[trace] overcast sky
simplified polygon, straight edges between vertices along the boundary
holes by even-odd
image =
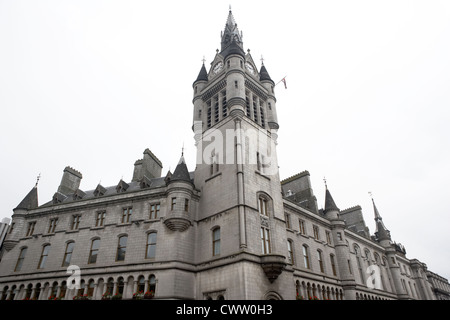
[[[70,166],[82,172],[81,190],[93,190],[100,181],[103,186],[116,185],[120,179],[131,181],[134,161],[140,158],[147,147],[164,163],[163,175],[177,164],[184,143],[188,170],[195,170],[195,153],[192,126],[192,84],[199,72],[204,55],[208,69],[220,45],[220,33],[224,28],[230,3],[239,29],[243,32],[244,46],[260,66],[260,56],[275,83],[286,76],[287,90],[280,83],[276,88],[279,128],[278,153],[281,179],[309,170],[320,208],[324,202],[324,175],[336,203],[341,210],[360,204],[371,234],[375,231],[371,201],[368,192],[372,192],[380,213],[394,240],[405,245],[408,258],[416,258],[427,264],[429,269],[450,279],[450,191],[449,110],[450,102],[450,1],[241,1],[237,2],[223,1],[41,1],[0,0],[0,148],[1,152],[0,185],[0,219],[12,216],[12,211],[35,184],[37,175],[41,173],[38,189],[40,205],[50,201],[60,182],[64,167]]]

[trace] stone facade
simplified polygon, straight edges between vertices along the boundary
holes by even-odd
[[[249,52],[244,52],[241,34],[230,10],[221,41],[221,51],[216,54],[209,71],[203,65],[193,85],[193,127],[197,156],[197,167],[190,173],[182,155],[175,171],[161,176],[162,163],[148,148],[134,164],[132,182],[118,181],[117,185],[107,187],[100,185],[89,191],[79,190],[82,174],[69,166],[64,169],[61,183],[51,201],[40,206],[37,201],[37,184],[14,210],[11,227],[4,241],[0,264],[0,299],[79,299],[134,298],[173,299],[232,299],[237,300],[260,299],[436,299],[449,292],[448,281],[428,271],[426,265],[416,259],[407,259],[404,247],[393,242],[374,204],[377,231],[372,237],[362,217],[360,206],[339,211],[327,188],[325,208],[319,211],[307,170],[280,182],[276,153],[278,123],[276,109],[275,85],[264,65],[258,70]]]

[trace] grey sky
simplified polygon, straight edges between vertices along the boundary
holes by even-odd
[[[244,36],[244,48],[249,50],[257,63],[263,54],[266,69],[276,83],[287,75],[287,91],[280,83],[276,88],[279,129],[278,158],[282,180],[306,169],[310,172],[315,193],[321,207],[324,200],[323,176],[327,178],[329,188],[340,210],[360,204],[371,234],[375,229],[369,191],[373,192],[379,211],[394,240],[406,246],[407,257],[422,260],[434,272],[450,278],[449,196],[450,164],[449,138],[450,100],[450,3],[445,1],[392,1],[242,1],[231,3],[234,16]],[[1,153],[0,218],[12,216],[12,210],[34,185],[38,174],[42,175],[39,185],[39,204],[49,201],[59,185],[64,167],[68,165],[82,172],[81,190],[94,189],[99,182],[106,186],[115,185],[120,179],[131,180],[134,163],[148,147],[164,163],[163,174],[176,166],[184,143],[188,169],[195,170],[195,153],[192,126],[192,83],[197,76],[205,55],[208,70],[220,42],[220,34],[227,18],[229,1],[14,1],[0,0],[0,147]]]

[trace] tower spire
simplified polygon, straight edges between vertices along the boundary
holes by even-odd
[[[230,7],[227,19],[224,30],[222,34],[221,45],[221,49],[222,53],[227,48],[236,46],[242,50],[242,54],[246,54],[243,52],[242,31],[240,33]]]
[[[385,226],[382,220],[382,218],[376,206],[371,192],[369,192],[373,204],[374,214],[374,219],[376,223],[376,228],[375,235],[378,240],[391,240],[390,233],[388,229]]]

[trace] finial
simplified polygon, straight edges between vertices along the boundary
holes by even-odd
[[[232,11],[231,7],[231,3],[229,6],[229,12],[231,12]]]
[[[327,181],[325,177],[324,178],[323,180],[326,188],[327,190]]]
[[[261,60],[260,58],[261,62],[261,65],[264,65],[264,59],[262,55],[261,56]]]
[[[184,142],[183,140],[182,152],[182,156],[184,156]]]
[[[202,61],[203,63],[204,65],[206,60],[205,57],[204,55]]]
[[[373,195],[371,191],[368,192],[368,193],[372,200],[373,200]]]
[[[37,180],[35,186],[36,188],[38,185],[38,183],[40,179],[41,175],[41,173],[39,173],[37,177]]]

